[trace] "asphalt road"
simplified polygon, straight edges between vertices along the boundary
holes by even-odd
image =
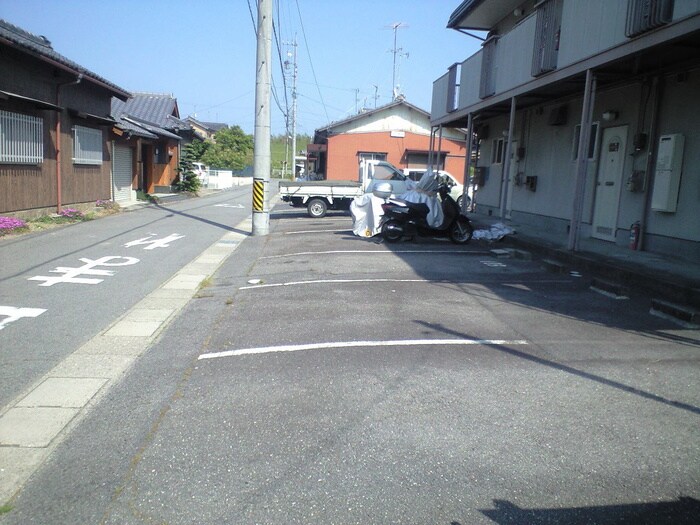
[[[160,285],[250,213],[250,187],[240,187],[203,198],[162,204],[38,233],[0,241],[0,307],[25,308],[43,312],[35,317],[24,317],[4,325],[0,331],[0,407],[4,406],[30,384],[84,343],[101,332],[148,293]],[[72,277],[56,271],[61,268],[78,268],[86,266],[86,260],[106,262]],[[77,282],[83,279],[95,282]]]
[[[337,213],[316,221],[281,204],[272,216],[270,236],[247,238],[124,378],[95,405],[12,502],[13,510],[0,516],[0,524],[303,524],[393,524],[696,523],[700,508],[700,334],[651,316],[640,297],[619,301],[590,291],[586,277],[545,273],[535,261],[493,258],[489,245],[474,242],[466,247],[425,239],[388,246],[352,236],[349,216]]]

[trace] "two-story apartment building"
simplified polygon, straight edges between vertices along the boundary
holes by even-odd
[[[635,248],[700,260],[700,58],[700,0],[465,0],[454,10],[447,27],[465,33],[465,38],[485,36],[481,50],[462,62],[450,66],[446,74],[434,81],[430,123],[436,126],[464,127],[478,137],[477,173],[480,181],[478,211],[551,230],[568,231],[569,249],[576,250],[582,237],[626,246],[637,230]]]

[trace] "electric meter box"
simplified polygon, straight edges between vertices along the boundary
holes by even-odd
[[[662,212],[675,212],[677,208],[684,150],[684,136],[679,134],[660,135],[659,140],[651,206],[651,210]]]

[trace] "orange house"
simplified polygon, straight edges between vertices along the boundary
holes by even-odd
[[[307,146],[307,158],[309,171],[316,174],[316,178],[328,180],[358,180],[359,164],[363,159],[386,160],[400,169],[411,168],[427,168],[431,155],[431,126],[429,113],[403,100],[397,100],[387,105],[364,112],[315,131],[314,143]],[[433,168],[446,170],[460,181],[464,176],[466,147],[465,133],[451,128],[443,128],[441,140],[436,134],[433,143]]]

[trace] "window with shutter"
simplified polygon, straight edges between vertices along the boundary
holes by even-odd
[[[498,36],[492,36],[483,45],[480,85],[480,98],[486,98],[495,94],[496,62],[496,47],[498,40]]]
[[[668,23],[672,20],[673,10],[673,0],[628,0],[628,8],[626,24],[626,36],[631,37],[636,36],[652,29],[659,27]]]
[[[561,28],[562,0],[546,0],[538,5],[537,10],[535,41],[531,74],[537,76],[556,69],[557,63]]]

